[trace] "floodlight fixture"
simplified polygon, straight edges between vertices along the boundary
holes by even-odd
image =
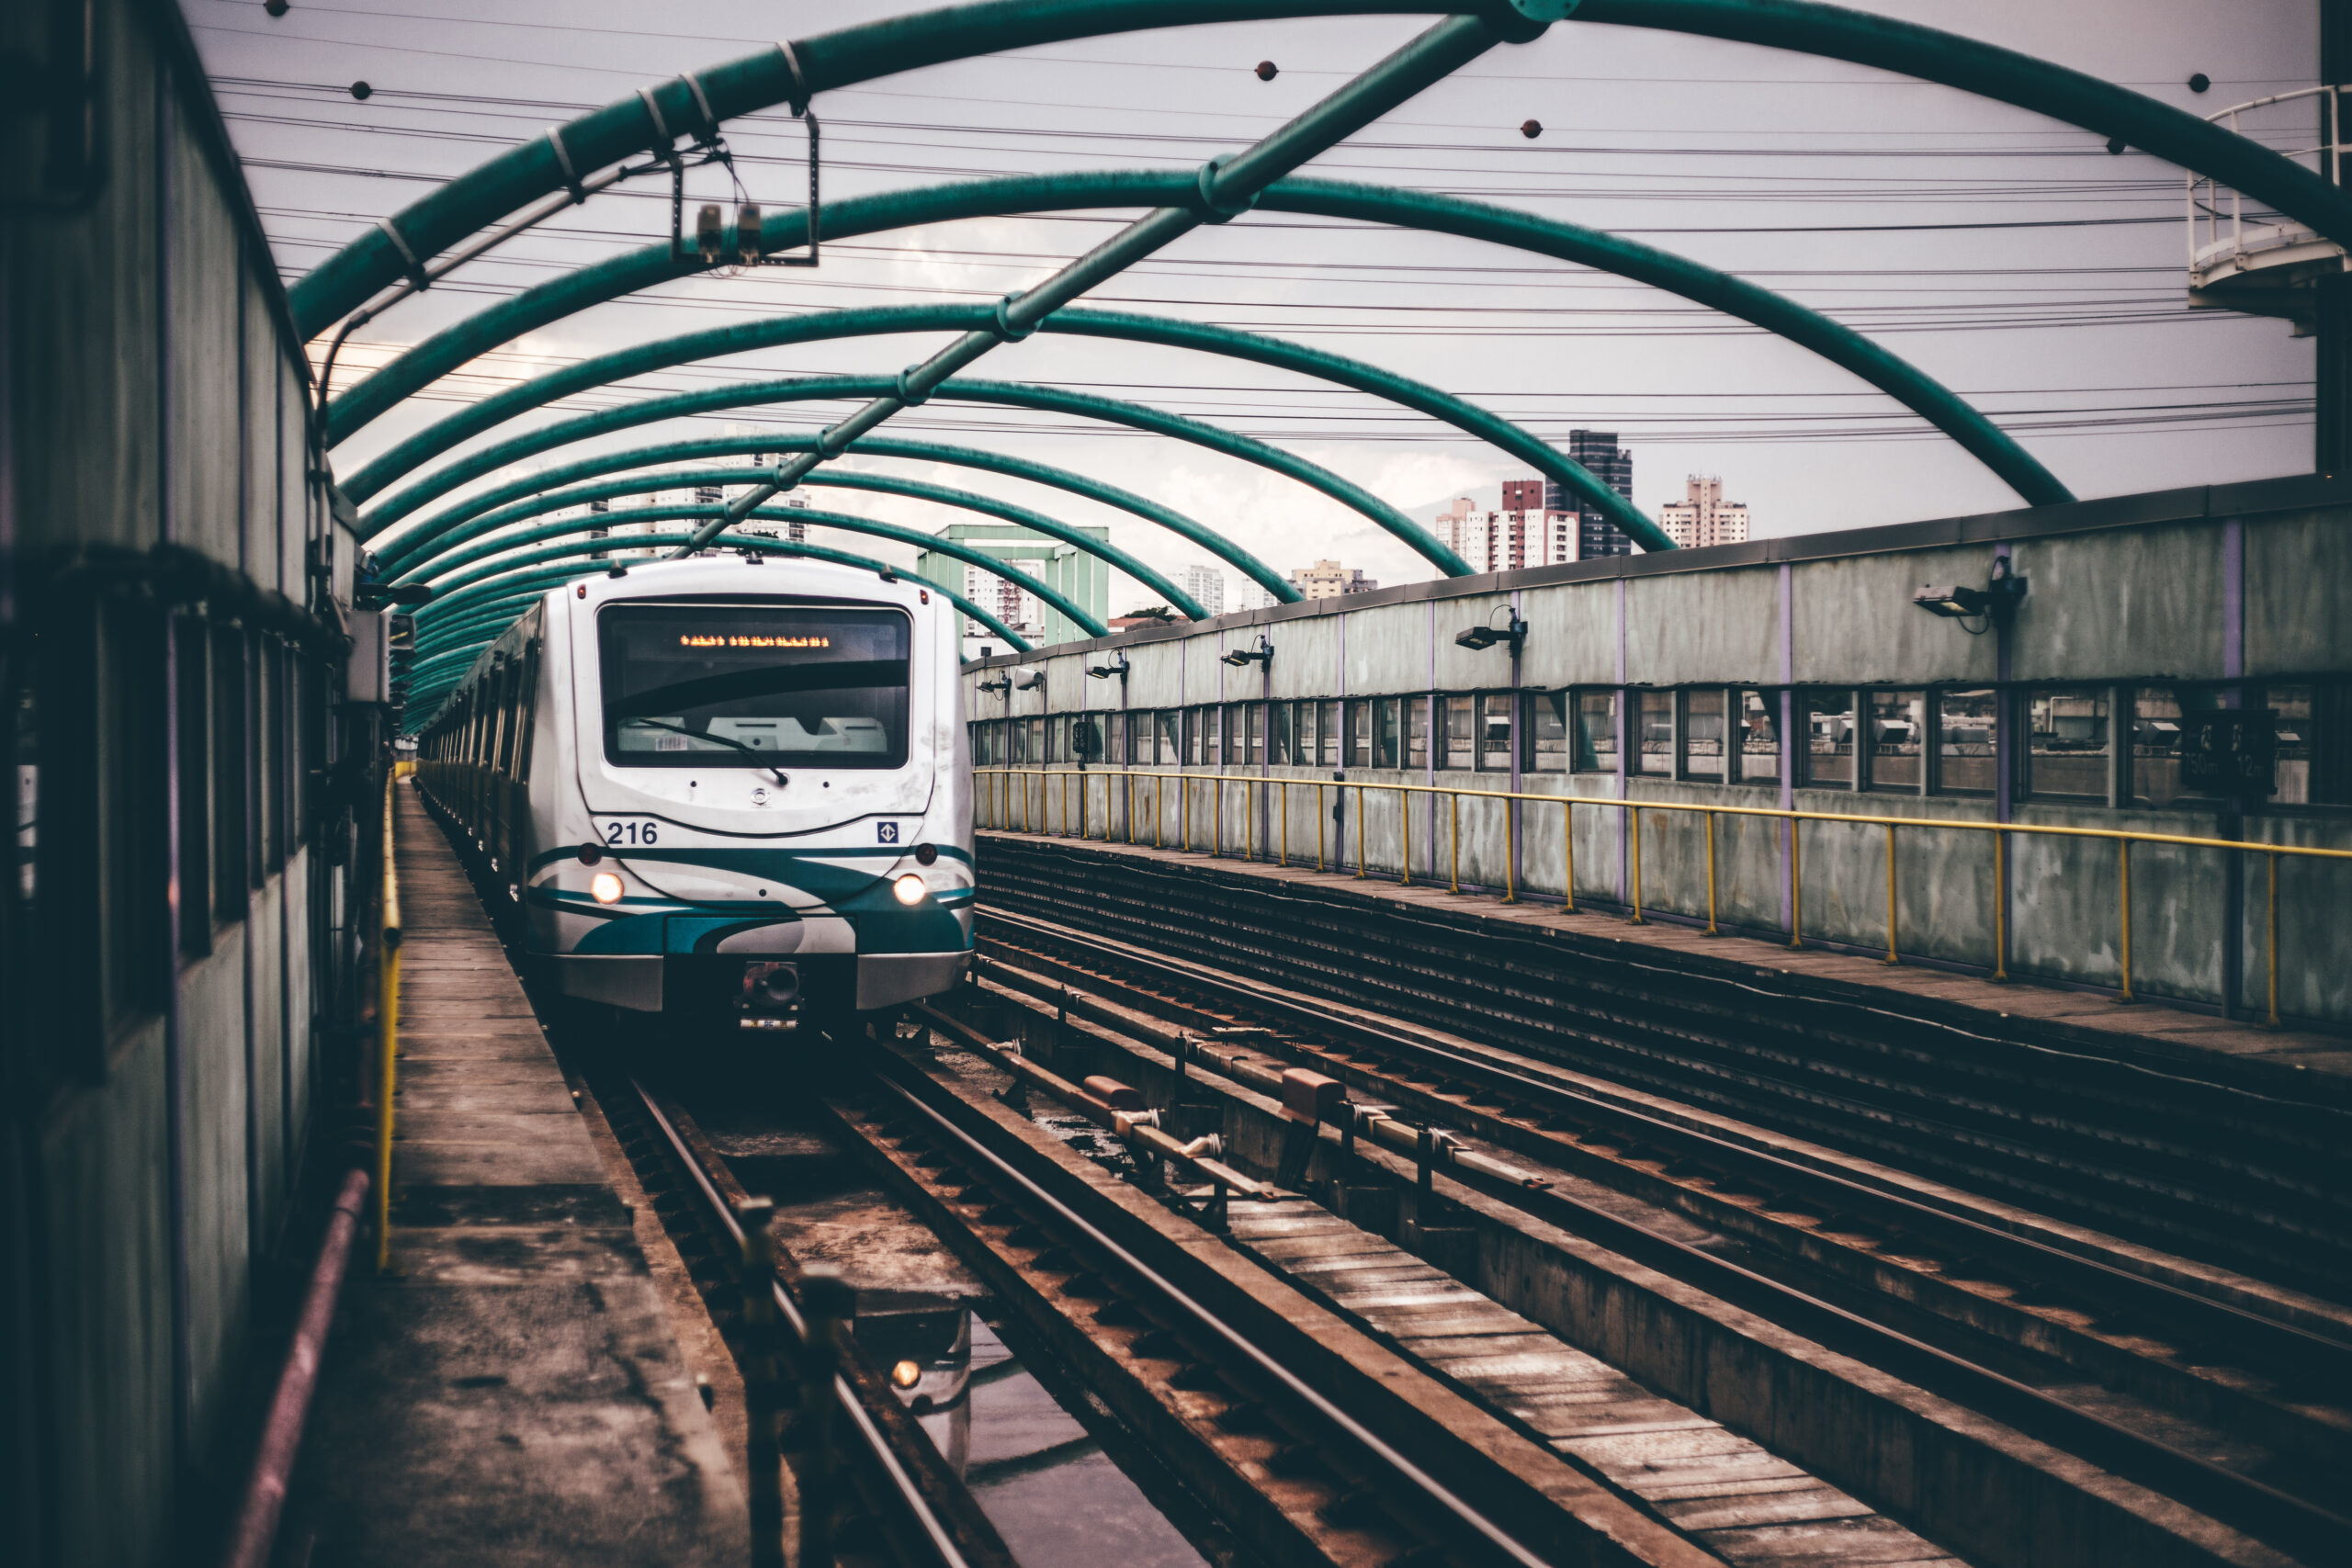
[[[1490,624],[1476,626],[1458,633],[1454,640],[1458,646],[1474,650],[1479,650],[1507,643],[1515,656],[1521,650],[1529,629],[1528,625],[1512,610],[1506,626],[1498,628]]]
[[[1982,618],[1988,625],[2007,626],[2012,620],[2028,590],[2028,580],[2012,572],[2007,557],[1995,558],[1989,581],[1983,589],[1962,584],[1924,584],[1913,596],[1913,604],[1939,617],[1965,620]],[[1980,635],[1984,627],[1968,628]]]
[[[1038,668],[1015,683],[1015,689],[1025,691],[1040,689],[1046,684],[1046,671],[1042,668]]]
[[[1254,648],[1230,649],[1221,656],[1220,662],[1235,668],[1245,668],[1253,662],[1270,668],[1274,648],[1261,633],[1257,638]]]

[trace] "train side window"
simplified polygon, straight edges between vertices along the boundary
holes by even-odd
[[[516,774],[518,782],[527,783],[530,778],[534,749],[536,708],[539,682],[540,644],[535,639],[527,644],[522,669],[519,705],[521,710],[519,749]]]
[[[89,623],[96,646],[85,697],[96,722],[80,732],[96,749],[84,794],[87,805],[52,814],[67,830],[60,844],[73,844],[83,823],[94,828],[72,864],[97,867],[96,928],[101,939],[98,1008],[102,1037],[161,1007],[173,932],[157,890],[166,861],[167,803],[159,801],[156,782],[164,771],[165,754],[164,619],[141,606],[105,605]]]

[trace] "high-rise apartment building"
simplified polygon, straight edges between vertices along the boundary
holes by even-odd
[[[1544,481],[1533,479],[1503,480],[1504,510],[1481,513],[1468,497],[1459,498],[1435,519],[1433,533],[1477,572],[1494,572],[1575,560],[1575,513],[1546,512],[1541,506]]]
[[[1574,513],[1577,519],[1577,559],[1633,554],[1633,541],[1599,512],[1589,508],[1557,481],[1545,481],[1544,505],[1547,512]],[[1616,433],[1577,429],[1570,432],[1567,455],[1617,492],[1630,500],[1633,492],[1633,455],[1618,444]]]
[[[1225,580],[1223,572],[1218,568],[1198,565],[1189,565],[1184,569],[1182,585],[1185,593],[1200,605],[1206,615],[1213,616],[1225,612]]]
[[[1312,600],[1340,596],[1370,591],[1378,587],[1377,582],[1367,579],[1360,569],[1345,568],[1335,560],[1319,559],[1309,566],[1295,570],[1288,580],[1306,600]]]
[[[1501,510],[1506,513],[1540,512],[1545,508],[1544,480],[1538,479],[1507,479],[1502,482]]]
[[[1659,525],[1679,547],[1693,548],[1746,542],[1749,536],[1749,518],[1746,503],[1723,502],[1720,477],[1692,475],[1688,478],[1686,501],[1665,504],[1659,512]]]

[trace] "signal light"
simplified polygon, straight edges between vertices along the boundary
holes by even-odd
[[[696,220],[696,239],[699,254],[706,264],[717,264],[723,251],[720,209],[716,204],[705,204],[698,210]]]

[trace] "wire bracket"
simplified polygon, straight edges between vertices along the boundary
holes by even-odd
[[[415,291],[421,293],[429,288],[431,278],[412,247],[390,217],[378,219],[378,227],[389,239],[401,258],[405,270]]]
[[[570,192],[575,206],[584,204],[587,193],[571,160],[558,127],[549,125],[545,133],[560,169],[564,184]]]

